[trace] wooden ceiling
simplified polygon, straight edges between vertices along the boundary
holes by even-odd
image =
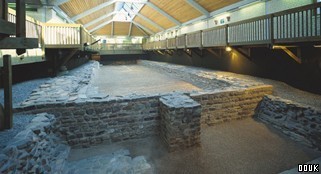
[[[58,5],[60,9],[66,13],[71,19],[84,13],[89,11],[91,11],[74,22],[85,25],[94,20],[98,21],[85,27],[94,34],[101,35],[118,35],[146,36],[146,33],[150,35],[176,26],[179,24],[183,24],[189,21],[205,15],[185,0],[150,0],[140,9],[139,14],[141,15],[136,15],[133,19],[133,23],[129,22],[106,22],[113,20],[113,15],[108,17],[108,14],[114,12],[116,4],[113,0],[70,0]],[[208,12],[212,12],[219,9],[241,1],[242,0],[193,0]],[[106,18],[101,18],[102,16],[106,16]],[[107,24],[102,27],[101,24]],[[95,20],[100,18],[102,20]]]
[[[112,22],[97,30],[92,33],[95,35],[107,35],[112,36],[110,35],[119,36],[148,36],[144,31],[134,24],[132,24],[129,22]],[[132,25],[131,32],[130,29],[130,25]],[[114,30],[111,29],[114,28]]]

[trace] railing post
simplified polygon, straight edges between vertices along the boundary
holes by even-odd
[[[3,58],[3,67],[4,71],[3,74],[4,92],[4,128],[7,129],[11,129],[13,125],[13,120],[12,101],[12,75],[11,56],[9,55],[4,55]]]
[[[272,13],[270,16],[270,26],[269,30],[270,34],[270,42],[271,48],[274,44],[274,18],[273,20],[274,16]]]
[[[79,27],[80,35],[80,46],[81,50],[85,51],[84,50],[83,37],[83,30],[82,26]]]
[[[228,24],[226,25],[225,26],[225,36],[226,46],[230,45],[229,44],[228,40],[229,36],[228,30],[229,26]]]
[[[41,42],[42,56],[44,60],[45,58],[45,37],[46,27],[45,23],[41,23],[40,27],[41,25],[41,36],[38,37],[41,37]]]

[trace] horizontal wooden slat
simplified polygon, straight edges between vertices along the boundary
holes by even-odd
[[[87,27],[87,30],[91,30],[100,25],[108,21],[111,21],[112,19],[112,17],[108,17],[92,25]]]
[[[19,38],[11,37],[7,37],[0,40],[0,49],[26,49],[37,48],[39,47],[38,42],[38,38]]]
[[[0,34],[15,35],[16,33],[16,25],[13,23],[6,21],[2,19],[0,19]]]
[[[201,16],[203,15],[197,10],[190,5],[184,0],[174,0],[176,1],[170,0],[150,0],[150,2],[157,6],[170,15],[182,23],[183,23]]]
[[[70,0],[70,1],[60,5],[59,7],[68,15],[72,17],[77,15],[94,7],[98,6],[103,3],[106,2],[110,1],[108,0],[74,0]]]
[[[146,36],[146,34],[141,31],[134,23],[132,26],[131,36]]]
[[[134,18],[134,21],[145,27],[149,29],[155,33],[162,31],[158,28],[149,23],[143,19],[137,16]]]
[[[130,24],[129,22],[114,22],[114,35],[127,36],[129,34],[129,30]]]
[[[211,12],[227,6],[232,4],[235,3],[239,2],[241,0],[194,0],[203,7],[209,12]]]
[[[109,6],[108,6],[91,14],[78,20],[77,22],[83,24],[83,25],[92,21],[100,17],[109,13],[112,13],[113,12],[115,7],[113,6],[115,5],[111,5]]]
[[[148,6],[144,6],[141,10],[140,13],[146,17],[147,17],[162,27],[167,29],[175,26],[175,23],[174,23],[170,20],[155,10]]]
[[[107,25],[93,32],[93,34],[98,35],[109,35],[110,37],[111,33],[111,29],[112,25],[110,24]]]

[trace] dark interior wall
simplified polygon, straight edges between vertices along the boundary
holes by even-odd
[[[181,50],[176,51],[171,55],[167,54],[163,55],[153,52],[149,52],[147,58],[149,60],[173,63],[177,64],[202,67],[218,70],[226,71],[272,79],[282,81],[297,88],[308,91],[321,94],[321,49],[312,47],[302,47],[301,50],[303,64],[299,64],[287,55],[283,50],[277,49],[272,50],[264,47],[260,48],[251,48],[250,57],[245,56],[235,49],[230,52],[227,52],[222,49],[220,50],[216,49],[214,54],[204,49],[202,57],[199,50],[192,51],[192,57]],[[293,50],[294,54],[297,50]]]
[[[48,51],[47,49],[46,54],[46,61],[42,62],[32,63],[28,64],[16,65],[12,66],[12,80],[13,84],[29,80],[48,77],[55,77],[60,70],[60,67],[57,66],[61,60],[58,59],[58,51],[56,50],[52,50]],[[89,60],[90,54],[91,53],[84,52],[80,52],[76,54],[64,65],[68,68],[66,69],[70,70],[73,69],[85,63]],[[1,66],[0,69],[0,86],[2,89],[3,85],[2,80],[1,80],[3,75],[2,68]],[[64,50],[61,57],[64,57],[69,54],[70,50]],[[58,61],[54,61],[55,58]]]
[[[39,62],[37,63],[33,63],[20,65],[16,65],[12,66],[12,80],[13,84],[20,82],[29,80],[34,79],[47,77],[49,76],[48,69],[49,65],[48,62]],[[1,68],[0,78],[1,80],[3,75],[2,66]],[[3,83],[1,81],[0,86],[1,87],[3,87]]]

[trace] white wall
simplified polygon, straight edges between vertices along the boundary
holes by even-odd
[[[38,8],[36,12],[27,12],[27,15],[41,22],[48,23],[67,23],[66,20],[58,16],[54,10],[50,8]]]
[[[167,31],[156,34],[156,37],[152,36],[150,40],[158,40],[159,37],[162,41],[164,39],[173,37],[174,36],[169,37],[171,32],[178,30],[176,35],[180,35],[206,29],[239,21],[256,17],[289,9],[314,3],[314,0],[271,0],[266,2],[262,1],[255,2],[246,6],[241,7],[232,11],[226,12],[213,16],[208,19],[190,24],[179,28],[174,28]],[[230,17],[230,21],[226,21],[228,16]],[[219,23],[222,19],[225,23]],[[217,24],[214,22],[217,21]]]

